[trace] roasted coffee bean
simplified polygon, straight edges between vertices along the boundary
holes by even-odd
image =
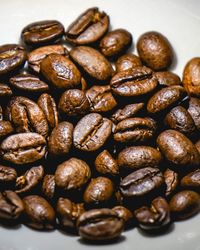
[[[153,137],[156,130],[156,124],[154,120],[150,118],[142,118],[136,117],[134,118],[128,118],[124,120],[123,120],[116,125],[114,132],[114,139],[115,141],[124,143],[129,142],[141,142],[146,141],[152,138]]]
[[[9,136],[1,143],[0,150],[1,148],[1,154],[3,159],[16,164],[23,165],[21,164],[31,163],[36,161],[44,157],[46,150],[46,143],[45,139],[42,135],[35,133],[20,133]]]
[[[44,136],[45,137],[47,137],[49,128],[48,129],[48,124],[45,116],[43,112],[37,104],[33,101],[25,97],[21,96],[16,96],[18,97],[15,97],[11,100],[7,111],[9,120],[14,124],[17,133],[18,132],[36,132]]]
[[[161,70],[168,68],[172,64],[173,58],[173,51],[171,46],[167,38],[160,33],[159,32],[151,31],[152,32],[147,32],[140,36],[140,37],[137,43],[137,50],[140,57],[144,64],[153,69],[158,71]]]
[[[189,102],[189,106],[188,111],[193,119],[195,124],[199,131],[200,129],[200,100],[197,98],[191,98]]]
[[[84,46],[77,46],[79,47],[75,47],[70,51],[70,55],[75,63],[79,65],[83,71],[87,73],[90,76],[97,80],[101,81],[105,81],[109,79],[112,76],[113,70],[111,65],[107,60],[101,53],[94,49],[90,47]]]
[[[41,61],[45,58],[50,54],[55,54],[66,55],[64,56],[68,55],[68,53],[67,48],[62,45],[50,45],[46,46],[40,47],[32,51],[28,54],[28,65],[31,69],[37,73],[41,72],[40,71],[40,65]]]
[[[118,216],[124,220],[125,224],[126,228],[127,227],[132,224],[133,224],[134,221],[133,214],[130,210],[123,206],[116,206],[112,208],[113,211],[117,213]]]
[[[38,185],[41,181],[44,175],[44,168],[41,166],[35,166],[37,167],[33,167],[26,171],[24,175],[19,176],[16,181],[16,188],[15,192],[19,194],[26,193],[33,190],[33,188],[37,187]]]
[[[166,115],[165,120],[166,125],[170,128],[173,129],[180,131],[182,133],[188,135],[186,136],[190,136],[194,133],[195,129],[195,125],[193,120],[191,116],[187,110],[184,107],[180,106],[176,106]]]
[[[111,118],[114,123],[117,123],[127,118],[130,118],[135,116],[139,114],[138,113],[142,111],[144,107],[144,103],[136,103],[132,104],[129,104],[124,107],[125,108],[119,109],[113,114]]]
[[[200,140],[198,140],[195,145],[200,155]]]
[[[4,185],[6,186],[8,184],[14,184],[16,180],[17,176],[17,173],[15,169],[11,167],[0,165],[0,185]]]
[[[114,185],[112,181],[108,178],[104,177],[98,177],[93,179],[92,179],[85,190],[83,197],[83,199],[85,203],[90,205],[97,206],[103,204],[112,200],[114,192]]]
[[[179,183],[178,176],[178,174],[174,171],[168,168],[168,170],[167,168],[163,174],[165,180],[166,186],[166,190],[165,194],[166,196],[170,196],[176,189]]]
[[[88,100],[86,96],[84,91],[77,89],[70,89],[72,90],[68,90],[63,93],[59,101],[58,107],[60,111],[64,113],[69,116],[76,116],[85,114],[89,111],[90,105]]]
[[[155,191],[158,191],[164,183],[164,178],[162,174],[158,168],[147,167],[135,171],[130,174],[121,180],[120,185],[120,190],[122,194],[125,198],[132,198],[143,197]]]
[[[82,187],[83,185],[87,183],[91,176],[91,173],[90,168],[85,161],[75,158],[70,158],[70,159],[66,161],[59,165],[58,166],[55,172],[55,182],[57,186],[65,190],[78,189]]]
[[[169,162],[171,164],[175,165],[180,171],[184,170],[183,166],[186,166],[184,167],[199,165],[200,163],[200,155],[195,146],[188,138],[181,133],[175,130],[166,130],[160,134],[157,139],[157,143],[159,148],[165,157]]]
[[[131,68],[127,70],[118,72],[112,77],[111,82],[110,81],[112,91],[116,94],[122,96],[140,96],[148,93],[154,90],[157,86],[158,82],[156,78],[153,74],[153,71],[149,68],[142,66],[144,67],[139,67]]]
[[[28,92],[44,92],[48,90],[49,88],[49,86],[44,82],[40,80],[37,76],[26,73],[25,74],[21,73],[23,74],[19,74],[11,78],[10,79],[9,81],[11,85],[17,89]]]
[[[70,150],[72,145],[73,135],[73,126],[71,123],[67,122],[64,121],[64,122],[59,123],[53,130],[49,138],[48,143],[48,147],[49,153],[55,156],[64,155],[66,155]]]
[[[118,59],[115,64],[116,70],[116,72],[125,71],[123,70],[128,70],[135,67],[142,66],[142,63],[139,57],[133,54],[125,54],[118,58]]]
[[[21,199],[15,192],[8,190],[7,191],[1,192],[0,193],[0,219],[7,220],[15,220],[19,218],[22,213],[24,209],[24,205]]]
[[[40,68],[41,72],[44,76],[55,88],[62,89],[68,89],[77,87],[80,83],[81,79],[81,75],[79,71],[75,65],[74,66],[73,62],[66,57],[62,55],[58,54],[49,54],[43,59],[42,60],[40,64]]]
[[[176,86],[172,86],[164,88],[155,93],[150,99],[147,104],[147,111],[150,113],[157,113],[165,110],[173,105],[179,101],[184,97],[185,93],[185,91],[183,87],[175,85]]]
[[[0,48],[0,75],[3,75],[12,72],[17,69],[23,67],[24,64],[26,59],[26,54],[25,49],[23,46],[15,44],[8,44],[4,45],[1,45]]]
[[[12,95],[12,91],[10,87],[6,84],[0,83],[0,97],[7,97]]]
[[[56,105],[55,101],[52,96],[46,93],[43,93],[39,98],[37,102],[38,105],[42,110],[45,116],[49,126],[50,131],[51,130],[58,125],[58,114]]]
[[[106,112],[111,110],[114,109],[117,104],[117,103],[111,92],[111,90],[110,85],[100,86],[96,86],[96,85],[87,90],[86,95],[89,101],[90,105],[90,110],[93,112]]]
[[[155,72],[154,74],[158,80],[158,83],[162,86],[168,86],[177,85],[181,85],[181,81],[180,77],[176,74],[172,72],[168,71],[162,71],[158,72]]]
[[[64,33],[64,29],[63,25],[59,22],[55,20],[43,20],[45,21],[40,21],[32,23],[28,25],[22,30],[21,37],[24,43],[31,46],[37,46],[52,43],[56,42],[61,39]]]
[[[79,235],[85,239],[95,241],[100,241],[111,240],[116,238],[119,237],[124,227],[124,223],[123,219],[118,216],[117,213],[110,209],[106,208],[101,208],[103,209],[94,209],[87,211],[81,215],[78,219],[77,224]]]
[[[100,50],[106,57],[110,57],[117,56],[123,53],[131,46],[132,42],[132,36],[127,30],[123,29],[117,29],[107,33],[101,40],[99,46]]]
[[[1,139],[6,136],[12,133],[13,131],[14,133],[14,129],[12,125],[9,121],[0,120],[0,139]]]
[[[148,146],[131,146],[133,147],[128,147],[122,150],[118,155],[117,161],[119,166],[119,167],[124,168],[136,170],[137,169],[147,167],[157,167],[160,165],[162,158],[161,154],[159,151],[152,147]]]
[[[170,201],[169,206],[170,204],[170,210],[173,216],[176,220],[186,219],[196,214],[200,211],[200,195],[197,193],[193,191],[187,190],[185,190],[175,194]]]
[[[109,26],[109,19],[108,15],[104,12],[100,12],[96,6],[95,8],[91,8],[87,10],[78,17],[68,28],[66,32],[66,39],[71,42],[75,44],[81,45],[93,43],[100,39],[107,31]]]
[[[4,120],[3,119],[3,111],[1,105],[0,106],[0,121]]]
[[[200,57],[195,57],[197,58],[192,58],[186,65],[184,69],[183,76],[183,83],[184,87],[188,93],[189,95],[194,96],[200,97]]]
[[[191,172],[182,178],[180,183],[182,187],[190,189],[194,189],[198,191],[199,193],[200,191],[200,169],[196,169],[195,171]]]
[[[75,203],[70,200],[69,199],[60,197],[58,200],[56,207],[56,210],[60,225],[65,228],[77,229],[76,228],[76,223],[78,218],[85,212],[84,205],[83,203]]]
[[[156,230],[160,229],[164,227],[170,223],[170,210],[169,206],[167,202],[164,198],[160,197],[157,197],[152,201],[151,206],[150,208],[146,206],[144,206],[134,211],[135,216],[138,221],[140,227],[145,230],[150,231]]]
[[[117,162],[108,151],[109,150],[104,150],[96,157],[95,162],[95,167],[97,171],[101,174],[109,175],[114,176],[119,174],[119,168]]]
[[[105,118],[103,118],[100,114],[96,113],[90,113],[82,118],[75,127],[73,135],[74,145],[77,148],[84,151],[94,151],[98,149],[102,146],[103,146],[106,141],[110,135],[112,130],[112,123],[109,119]]]
[[[26,217],[25,224],[35,229],[39,229],[39,230],[43,229],[50,230],[54,228],[55,220],[55,213],[53,207],[43,198],[37,195],[29,195],[31,196],[26,196],[23,200],[25,207],[25,213]]]
[[[55,176],[53,175],[45,175],[43,180],[42,187],[42,193],[46,198],[51,199],[54,197],[55,193]]]

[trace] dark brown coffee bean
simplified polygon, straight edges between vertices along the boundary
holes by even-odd
[[[56,105],[55,101],[52,96],[46,93],[43,93],[39,98],[37,102],[38,105],[42,110],[45,116],[49,126],[50,131],[51,130],[58,125],[58,114]]]
[[[32,23],[28,25],[22,30],[21,37],[24,43],[31,46],[37,46],[46,44],[53,43],[61,39],[64,33],[64,29],[63,25],[59,22],[55,20],[43,20],[45,21],[40,21]]]
[[[195,145],[200,155],[200,140],[198,140]]]
[[[164,198],[160,197],[157,197],[152,201],[151,206],[150,208],[146,206],[144,206],[134,211],[135,216],[138,221],[140,227],[145,230],[150,231],[156,230],[160,229],[164,227],[170,223],[170,211],[169,206],[167,202]]]
[[[163,187],[164,182],[164,178],[162,174],[158,168],[147,167],[135,171],[130,174],[120,181],[120,188],[122,195],[126,198],[130,198],[143,197],[155,191],[156,190],[157,192],[162,185]]]
[[[198,191],[199,193],[200,191],[200,169],[196,169],[195,171],[191,172],[182,178],[180,183],[182,187],[190,189],[194,189]]]
[[[17,133],[18,132],[36,132],[44,136],[45,137],[47,137],[48,133],[49,130],[47,121],[45,116],[43,112],[37,104],[31,100],[25,97],[21,96],[16,96],[18,97],[15,97],[11,100],[7,111],[9,120],[14,124]]]
[[[114,176],[119,174],[119,168],[117,162],[108,151],[109,150],[104,150],[96,157],[95,162],[95,167],[97,171],[101,174],[105,174],[112,175]]]
[[[194,96],[200,97],[200,57],[195,57],[197,58],[192,58],[186,65],[184,69],[183,76],[183,83],[184,87],[188,93],[189,95]]]
[[[117,123],[127,118],[131,118],[138,114],[139,112],[143,110],[144,106],[144,103],[135,103],[133,104],[129,104],[122,108],[123,109],[118,109],[112,116],[111,118],[114,123]]]
[[[12,71],[17,69],[23,67],[24,64],[26,59],[26,53],[24,47],[20,45],[14,44],[7,44],[5,45],[1,45],[0,48],[0,75],[6,74],[11,72]]]
[[[59,165],[58,166],[55,172],[55,182],[57,186],[63,189],[67,190],[74,189],[78,189],[88,182],[91,176],[91,173],[90,168],[85,161],[75,158],[70,158],[70,159],[66,161]]]
[[[170,107],[174,104],[182,99],[185,94],[185,91],[183,87],[179,86],[175,85],[177,86],[172,86],[164,88],[154,94],[150,99],[147,104],[147,111],[150,113],[157,113],[162,111]]]
[[[129,142],[141,142],[146,141],[151,138],[152,138],[156,130],[156,124],[154,120],[150,118],[142,118],[136,117],[134,118],[128,118],[124,120],[123,120],[116,125],[114,132],[114,139],[115,141],[124,143]]]
[[[84,46],[77,46],[79,47],[75,47],[70,51],[70,55],[75,62],[76,63],[90,76],[97,80],[101,81],[105,81],[109,79],[112,76],[113,70],[111,65],[107,60],[101,53],[94,49],[90,47]]]
[[[40,68],[41,72],[48,81],[55,87],[59,89],[68,89],[77,87],[80,83],[81,79],[81,75],[78,69],[77,68],[73,63],[73,62],[64,56],[59,54],[50,54],[44,58],[41,62],[40,64]]]
[[[45,195],[46,198],[51,199],[54,197],[55,193],[55,176],[53,175],[45,175],[43,180],[42,187],[42,194]]]
[[[8,184],[12,184],[10,183],[14,184],[16,180],[17,176],[17,173],[15,169],[11,167],[0,165],[0,185],[2,184],[6,186]]]
[[[0,106],[0,121],[4,120],[3,119],[3,111],[1,105]]]
[[[135,67],[142,66],[142,63],[139,57],[133,54],[125,54],[118,58],[118,59],[115,65],[116,69],[116,72],[118,72],[131,69]]]
[[[172,72],[168,71],[159,71],[161,72],[156,72],[154,73],[157,79],[158,79],[158,83],[163,86],[164,86],[181,85],[181,81],[180,77],[176,74]]]
[[[86,204],[93,205],[100,205],[103,203],[108,202],[112,199],[114,192],[114,185],[112,181],[108,178],[104,177],[99,177],[92,179],[85,190],[83,197],[83,199]]]
[[[135,170],[140,168],[149,167],[158,167],[162,159],[162,157],[159,151],[152,147],[148,146],[131,146],[133,147],[128,147],[122,150],[118,155],[117,161],[119,166],[119,167],[131,169]]]
[[[39,230],[43,229],[50,230],[54,228],[55,220],[55,213],[53,207],[43,198],[37,195],[29,195],[31,196],[26,196],[23,200],[25,207],[25,213],[26,217],[25,224],[35,229],[39,229]]]
[[[167,68],[172,64],[173,58],[173,51],[171,46],[169,42],[166,37],[164,37],[161,33],[153,31],[149,32],[147,32],[142,35],[139,39],[137,43],[137,47],[138,53],[143,63],[154,70],[162,70]]]
[[[121,96],[138,96],[146,94],[152,91],[156,88],[157,84],[158,83],[156,78],[153,74],[152,70],[148,68],[143,66],[144,67],[137,67],[129,69],[130,70],[121,71],[117,73],[112,77],[111,82],[111,88],[114,93]]]
[[[165,170],[164,173],[163,173],[166,185],[166,190],[165,194],[166,196],[170,196],[174,191],[177,187],[179,183],[178,176],[178,174],[174,171],[168,168],[168,169]]]
[[[66,55],[64,56],[68,55],[68,53],[67,48],[62,45],[48,45],[50,46],[46,46],[40,47],[32,51],[28,54],[28,65],[31,69],[37,73],[41,72],[40,71],[40,65],[41,61],[45,58],[50,54],[55,54]]]
[[[64,121],[64,122],[59,123],[53,130],[49,138],[48,145],[48,149],[50,154],[55,155],[53,156],[66,155],[70,150],[72,145],[73,135],[73,126],[71,123],[67,122]]]
[[[124,221],[117,214],[117,213],[110,209],[106,208],[101,208],[103,209],[93,209],[88,211],[84,213],[78,218],[77,225],[79,233],[80,236],[88,240],[99,241],[111,240],[116,238],[119,237],[124,227]]]
[[[90,113],[82,118],[75,127],[73,137],[74,142],[74,146],[79,149],[85,151],[94,151],[98,149],[102,146],[103,146],[106,141],[110,135],[112,130],[112,123],[109,119],[105,118],[103,118],[100,114],[94,113]]]
[[[2,158],[13,163],[21,165],[23,164],[30,163],[34,162],[44,157],[46,150],[46,143],[45,139],[42,135],[35,133],[18,133],[20,134],[15,134],[8,137],[2,142],[0,147],[1,149]]]
[[[174,195],[170,201],[170,204],[169,202],[171,212],[174,218],[178,220],[182,219],[186,219],[196,214],[200,211],[200,195],[197,193],[193,191],[188,190],[184,190]]]
[[[41,181],[44,175],[44,168],[41,166],[35,166],[37,167],[33,167],[26,171],[24,175],[19,176],[16,181],[16,188],[15,192],[19,194],[26,193],[33,190],[33,188],[37,187],[38,185]]]
[[[123,53],[131,46],[132,42],[132,36],[127,30],[123,29],[117,29],[107,33],[101,40],[99,45],[101,53],[103,54],[107,57],[117,56]]]
[[[59,222],[62,227],[74,229],[76,228],[76,223],[78,218],[85,212],[84,205],[83,203],[75,203],[70,200],[69,199],[60,197],[58,200],[56,207],[57,217],[58,215]]]
[[[96,85],[87,90],[86,95],[89,101],[90,105],[90,110],[93,112],[106,112],[112,110],[117,104],[117,103],[111,92],[111,90],[110,85],[100,86],[96,86]]]
[[[12,95],[12,91],[10,87],[6,84],[0,83],[0,97],[7,97]]]
[[[100,12],[95,6],[95,8],[91,8],[87,10],[78,17],[68,28],[66,32],[66,39],[71,42],[75,44],[81,45],[93,43],[100,39],[107,31],[109,26],[109,19],[108,15],[104,12]]]
[[[0,192],[0,219],[7,220],[14,220],[19,218],[22,213],[24,209],[24,205],[21,199],[15,192],[8,190],[9,191]]]
[[[132,224],[133,224],[134,221],[133,214],[130,210],[123,206],[116,206],[111,209],[115,212],[116,212],[120,219],[121,217],[124,220],[125,224],[126,228],[127,227]]]
[[[6,136],[12,133],[13,131],[14,133],[14,128],[13,128],[11,123],[8,121],[0,120],[0,139],[1,139]]]
[[[157,139],[157,143],[159,148],[169,162],[173,164],[181,171],[182,167],[185,166],[194,166],[200,164],[200,156],[194,144],[185,136],[181,133],[175,130],[166,130],[160,134]]]
[[[195,129],[195,125],[193,120],[191,116],[187,110],[184,107],[180,106],[176,106],[166,115],[165,120],[166,125],[170,128],[173,129],[180,131],[182,133],[188,135],[186,136],[190,136],[194,133]]]
[[[200,100],[197,98],[191,98],[189,102],[189,106],[188,111],[193,119],[196,126],[199,131],[200,129]]]
[[[77,89],[70,89],[72,90],[68,90],[63,93],[59,101],[58,107],[60,111],[64,113],[69,116],[76,116],[86,114],[89,110],[90,107],[89,102],[86,96],[84,91]]]

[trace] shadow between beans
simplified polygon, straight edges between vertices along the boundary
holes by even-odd
[[[123,235],[122,234],[119,238],[105,241],[100,242],[93,240],[95,241],[92,241],[80,238],[78,240],[79,243],[85,245],[89,245],[87,246],[91,245],[93,246],[102,245],[112,245],[121,243],[125,241],[126,239],[127,238]]]

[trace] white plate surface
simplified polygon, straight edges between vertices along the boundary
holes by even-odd
[[[0,0],[0,44],[9,43],[16,43],[19,39],[20,33],[23,27],[27,24],[34,21],[46,19],[57,19],[63,23],[66,27],[82,12],[89,7],[97,6],[104,10],[110,15],[112,28],[127,28],[133,35],[134,43],[142,33],[151,30],[155,30],[161,32],[169,39],[173,46],[176,53],[177,61],[173,67],[173,71],[181,75],[185,64],[191,57],[200,56],[200,0],[98,0],[31,0]],[[109,245],[89,245],[85,244],[77,237],[66,235],[58,231],[48,232],[37,232],[22,226],[12,229],[8,229],[0,227],[0,250],[61,250],[74,249],[78,250],[91,249],[118,250],[200,250],[200,215],[183,222],[175,223],[171,230],[165,234],[160,236],[151,236],[143,235],[136,229],[123,233],[122,237],[117,243]]]

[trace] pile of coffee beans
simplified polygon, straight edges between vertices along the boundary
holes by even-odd
[[[50,230],[58,228],[67,232],[78,234],[85,239],[91,241],[106,241],[116,239],[124,229],[138,227],[149,233],[156,233],[169,228],[174,221],[188,218],[200,212],[200,57],[191,59],[185,66],[182,81],[179,76],[168,70],[173,62],[174,52],[168,39],[160,33],[152,31],[142,34],[136,44],[138,55],[128,52],[133,44],[132,34],[124,29],[109,30],[109,16],[97,8],[91,8],[82,13],[66,30],[61,22],[54,20],[41,21],[30,24],[23,29],[21,35],[21,44],[7,44],[0,47],[0,224],[13,225],[21,223],[38,230]]]

